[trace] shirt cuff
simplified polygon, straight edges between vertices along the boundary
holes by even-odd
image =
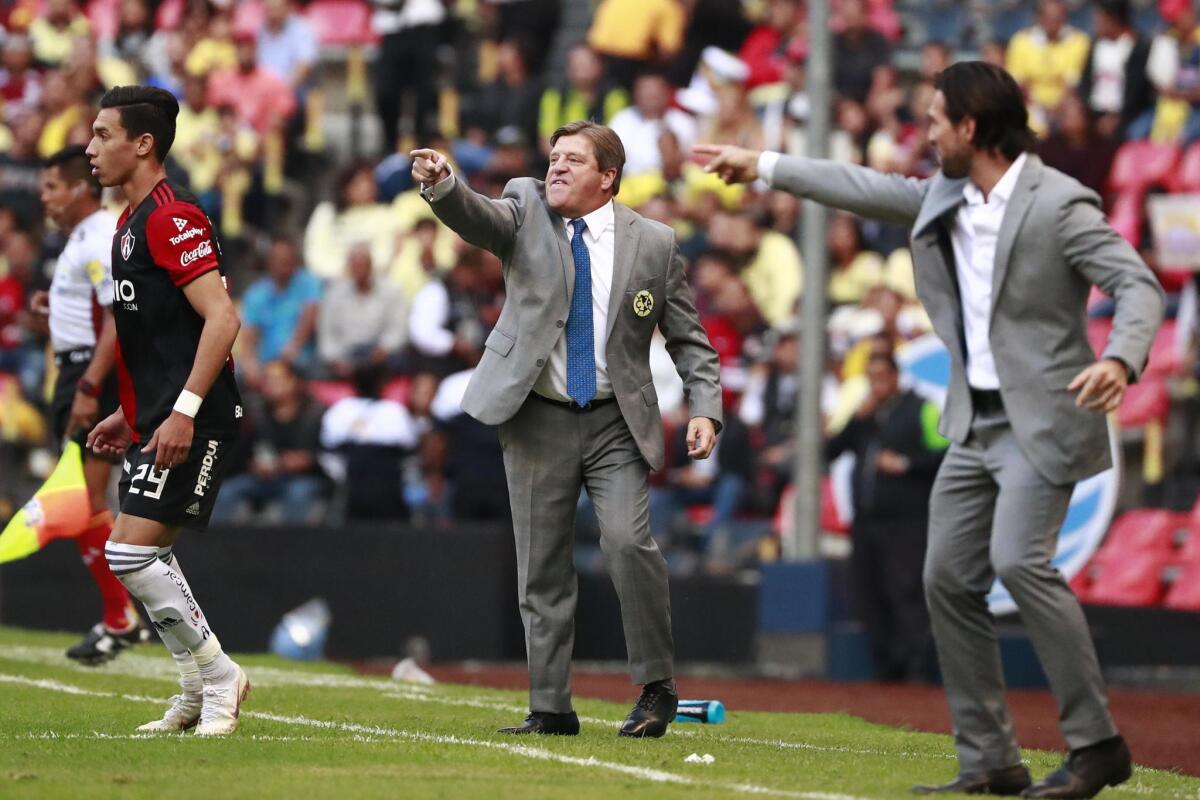
[[[770,186],[773,182],[773,177],[776,166],[781,156],[781,153],[770,151],[763,151],[760,155],[757,162],[757,172],[760,179],[764,181]]]
[[[455,176],[448,166],[446,167],[450,174],[431,187],[422,186],[421,191],[421,195],[429,202],[436,202],[442,199],[454,188],[455,182]]]

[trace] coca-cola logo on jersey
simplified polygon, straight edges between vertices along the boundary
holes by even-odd
[[[198,260],[213,254],[213,249],[211,240],[205,240],[195,248],[180,255],[180,265],[185,267]]]

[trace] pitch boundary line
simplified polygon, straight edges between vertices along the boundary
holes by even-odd
[[[448,735],[412,731],[355,723],[341,722],[247,710],[243,716],[281,724],[339,731],[393,740],[463,746],[500,751],[525,758],[577,766],[602,769],[657,783],[714,788],[741,794],[810,800],[865,800],[859,796],[821,792],[796,792],[744,783],[721,783],[699,780],[672,772],[611,761],[566,755],[537,747]],[[88,689],[50,679],[36,679],[25,676],[0,673],[0,683],[16,684],[78,696],[120,699],[132,702],[166,704],[165,699]]]

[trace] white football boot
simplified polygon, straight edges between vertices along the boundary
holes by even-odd
[[[203,691],[203,703],[195,733],[199,736],[222,736],[232,734],[237,728],[241,704],[251,691],[251,684],[241,667],[235,663],[227,680],[220,683],[205,684]]]
[[[162,718],[139,726],[137,730],[143,732],[176,732],[189,729],[195,726],[200,720],[203,702],[201,694],[185,692],[174,696],[170,700],[170,704]]]

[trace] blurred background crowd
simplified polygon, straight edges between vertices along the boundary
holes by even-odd
[[[64,236],[43,220],[38,185],[41,160],[67,144],[87,144],[98,97],[109,86],[139,82],[175,92],[182,108],[168,170],[198,196],[221,236],[229,280],[244,320],[235,358],[250,412],[233,476],[224,483],[216,520],[310,524],[329,521],[415,519],[432,528],[457,521],[504,520],[508,513],[501,453],[494,432],[462,415],[458,402],[504,299],[501,264],[492,254],[469,247],[437,222],[411,184],[407,151],[417,145],[443,150],[475,189],[496,197],[511,177],[544,175],[549,133],[567,121],[589,117],[613,126],[628,157],[619,201],[675,228],[703,323],[721,359],[727,423],[714,459],[689,463],[681,435],[687,414],[681,385],[660,343],[652,358],[668,435],[669,465],[654,478],[653,526],[674,571],[730,571],[773,558],[792,465],[799,348],[798,302],[804,291],[826,291],[830,342],[823,399],[831,457],[852,450],[856,536],[870,536],[872,520],[924,529],[925,498],[944,443],[936,434],[937,408],[909,393],[897,371],[897,353],[930,330],[915,296],[906,229],[834,214],[828,227],[829,286],[805,287],[797,235],[801,206],[791,195],[719,184],[689,154],[697,141],[803,153],[810,106],[806,90],[807,13],[803,0],[225,0],[0,0],[0,489],[0,520],[25,499],[54,458],[43,416],[54,363],[26,315],[27,297],[47,286]],[[1152,370],[1120,412],[1129,449],[1123,504],[1191,506],[1197,483],[1192,335],[1196,299],[1190,272],[1157,263],[1146,213],[1147,196],[1200,188],[1200,26],[1191,0],[833,0],[834,158],[921,178],[937,169],[926,142],[926,114],[937,72],[956,59],[981,58],[1005,66],[1025,88],[1042,158],[1100,193],[1114,225],[1141,250],[1174,299]],[[581,500],[580,553],[598,556],[597,533]],[[1098,294],[1091,306],[1093,332],[1103,338],[1108,306]],[[831,501],[826,528],[847,528]]]

